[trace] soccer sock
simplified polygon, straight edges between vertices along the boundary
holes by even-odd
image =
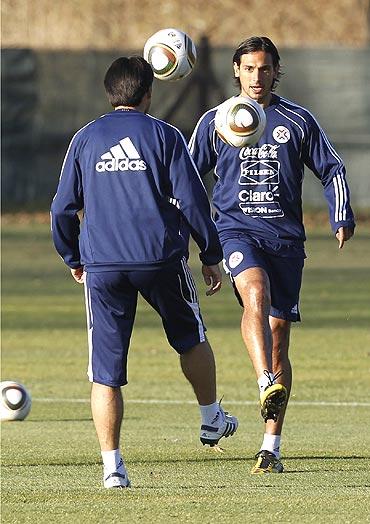
[[[199,405],[200,409],[202,421],[202,425],[205,425],[214,426],[217,420],[217,416],[220,412],[219,402],[215,402],[209,405]]]
[[[264,374],[259,377],[257,381],[260,393],[261,394],[266,388],[267,387],[275,382],[274,379],[274,374],[270,372],[269,371],[269,376],[268,376]]]
[[[107,476],[116,471],[124,475],[126,471],[125,469],[125,465],[119,449],[115,450],[107,451],[101,451],[104,467],[104,475]]]
[[[281,435],[277,435],[265,433],[264,436],[262,444],[260,450],[266,450],[272,452],[279,460],[280,456],[280,449]]]

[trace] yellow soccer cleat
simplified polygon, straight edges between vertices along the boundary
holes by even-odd
[[[257,474],[278,473],[282,473],[284,470],[283,464],[280,461],[274,454],[266,450],[262,450],[256,454],[257,461],[251,470],[251,474]]]
[[[276,421],[281,411],[285,407],[287,400],[287,391],[284,385],[278,383],[267,386],[260,396],[261,410],[261,415],[265,422],[269,419]]]

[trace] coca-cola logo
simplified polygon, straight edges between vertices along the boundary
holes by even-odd
[[[252,159],[250,158],[257,159],[278,159],[278,151],[279,145],[265,144],[260,147],[245,147],[240,150],[239,156],[241,160]]]

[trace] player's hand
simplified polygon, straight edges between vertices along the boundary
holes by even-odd
[[[74,269],[72,269],[70,270],[73,278],[74,278],[77,283],[82,284],[84,283],[84,268],[82,267]]]
[[[221,289],[222,281],[222,276],[218,265],[212,265],[210,266],[202,265],[202,272],[204,280],[207,286],[212,286],[206,292],[206,296],[210,296],[217,292]]]
[[[353,236],[354,232],[353,228],[349,227],[341,227],[337,230],[336,235],[335,235],[339,243],[339,249],[340,249],[344,246],[344,242],[347,241]]]

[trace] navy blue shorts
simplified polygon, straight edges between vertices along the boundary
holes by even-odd
[[[195,283],[185,259],[163,269],[134,271],[119,271],[90,273],[86,273],[85,290],[86,309],[87,315],[89,355],[88,376],[90,381],[115,387],[127,384],[127,357],[136,311],[138,292],[159,313],[169,343],[180,355],[205,340],[205,327],[201,317]]]
[[[304,261],[304,256],[294,257],[275,255],[265,250],[254,241],[241,236],[238,238],[232,238],[223,240],[224,263],[224,269],[230,276],[234,289],[236,295],[241,306],[243,305],[239,294],[233,280],[238,274],[247,269],[255,267],[263,268],[269,277],[271,294],[271,301],[270,316],[295,322],[301,320],[299,309],[299,295],[301,286]]]

